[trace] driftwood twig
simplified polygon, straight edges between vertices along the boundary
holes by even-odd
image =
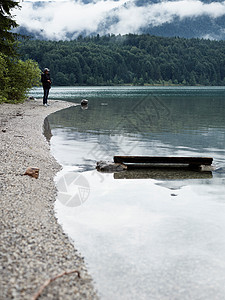
[[[78,278],[82,277],[80,276],[80,272],[77,270],[68,270],[70,271],[65,271],[51,278],[50,278],[47,280],[45,282],[39,289],[37,293],[33,296],[32,300],[37,300],[45,288],[52,282],[61,277],[65,275],[68,275],[73,273],[77,273]]]

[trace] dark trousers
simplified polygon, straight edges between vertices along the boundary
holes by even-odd
[[[43,104],[47,104],[48,96],[49,92],[49,88],[43,88],[44,92],[43,100]]]

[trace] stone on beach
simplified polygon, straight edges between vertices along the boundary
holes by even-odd
[[[25,172],[24,175],[28,175],[37,179],[39,175],[39,168],[33,167],[28,167]]]

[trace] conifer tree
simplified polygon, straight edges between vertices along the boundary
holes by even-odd
[[[8,56],[13,56],[16,54],[15,47],[15,43],[17,35],[17,34],[11,32],[10,30],[17,27],[18,25],[15,20],[14,20],[12,15],[11,12],[13,8],[20,8],[19,2],[11,0],[0,0],[0,53],[6,54]]]

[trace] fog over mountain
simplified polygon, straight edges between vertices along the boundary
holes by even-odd
[[[35,38],[55,40],[68,40],[76,38],[80,35],[111,34],[146,33],[163,36],[177,36],[190,38],[194,37],[214,39],[225,39],[225,1],[195,0],[100,0],[74,0],[36,1],[21,1],[21,9],[14,10],[15,19],[20,26],[16,31],[21,33],[31,35]]]

